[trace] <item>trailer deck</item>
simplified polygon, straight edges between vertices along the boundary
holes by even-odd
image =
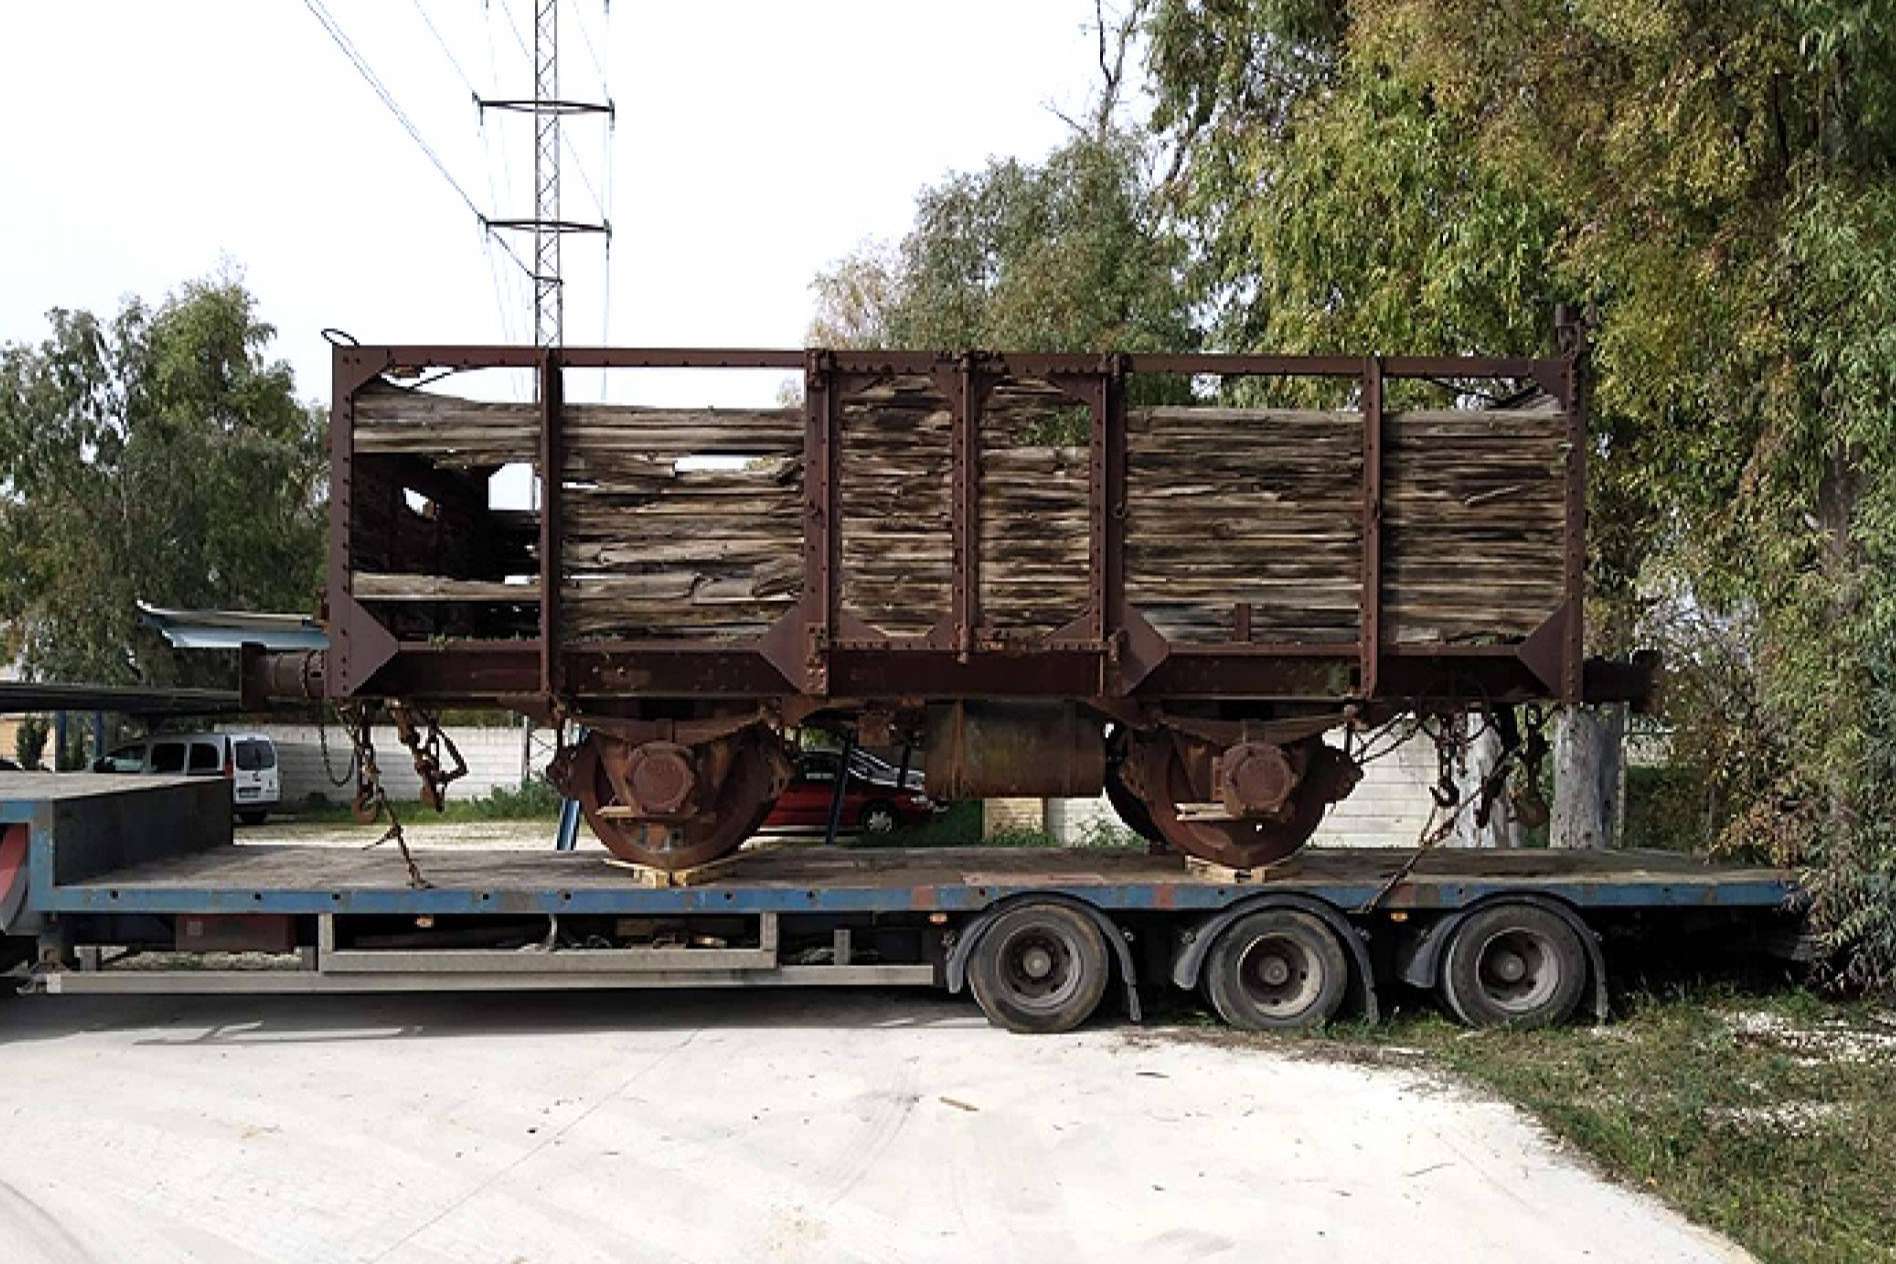
[[[1129,849],[756,847],[727,860],[701,885],[652,885],[601,853],[442,847],[415,852],[425,885],[415,885],[394,849],[238,843],[231,828],[228,788],[220,778],[13,777],[0,790],[0,909],[13,908],[0,932],[38,938],[30,986],[46,992],[307,992],[852,984],[970,986],[992,1017],[1025,1030],[1065,1030],[1098,1000],[1053,1017],[998,1013],[982,995],[982,954],[1005,939],[1029,972],[1063,953],[1098,952],[1088,987],[1116,979],[1136,1020],[1140,984],[1166,980],[1185,990],[1234,967],[1215,950],[1237,933],[1274,944],[1304,936],[1307,969],[1334,950],[1324,1016],[1343,1004],[1343,978],[1358,1013],[1377,1017],[1379,979],[1433,988],[1449,978],[1465,925],[1506,949],[1509,934],[1565,944],[1568,988],[1587,982],[1594,1014],[1606,1016],[1605,963],[1597,939],[1607,922],[1645,915],[1769,920],[1797,898],[1790,873],[1661,853],[1309,848],[1269,868],[1241,873]],[[1481,925],[1508,910],[1510,930]]]
[[[1259,890],[1303,893],[1350,911],[1371,902],[1411,856],[1406,849],[1310,849],[1241,881],[1191,869],[1177,856],[1083,849],[867,849],[791,846],[742,852],[705,885],[653,888],[640,885],[601,853],[434,849],[415,853],[430,888],[413,888],[392,848],[367,852],[330,846],[233,844],[139,863],[52,888],[32,902],[44,912],[189,914],[258,913],[671,915],[708,912],[972,912],[1019,894],[1049,892],[1069,895],[1106,909],[1131,911],[1214,910]],[[1790,894],[1789,875],[1779,870],[1719,865],[1665,852],[1435,851],[1427,852],[1376,906],[1388,910],[1453,910],[1497,894],[1529,888],[1581,907],[1776,907]]]

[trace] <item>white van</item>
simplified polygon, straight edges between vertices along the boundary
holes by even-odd
[[[253,733],[191,733],[183,734],[160,734],[116,748],[93,763],[94,772],[163,774],[168,775],[222,775],[231,779],[233,808],[238,819],[247,824],[261,824],[280,803],[281,785],[276,748],[270,736]]]

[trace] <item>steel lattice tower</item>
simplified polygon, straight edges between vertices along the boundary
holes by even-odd
[[[531,98],[482,99],[481,109],[502,109],[528,114],[532,121],[534,206],[531,218],[490,220],[489,228],[531,233],[535,344],[541,347],[557,347],[563,342],[562,238],[568,233],[611,233],[609,223],[571,221],[561,218],[561,177],[562,119],[568,115],[613,115],[612,103],[566,100],[559,93],[559,0],[536,0],[532,51],[534,80]]]
[[[533,170],[535,194],[533,242],[535,340],[537,347],[561,346],[563,305],[561,268],[560,193],[561,114],[559,109],[558,42],[558,0],[537,0],[533,45],[534,75],[534,155]]]

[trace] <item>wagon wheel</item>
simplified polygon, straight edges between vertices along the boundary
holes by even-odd
[[[1104,791],[1111,807],[1124,825],[1149,843],[1164,844],[1166,840],[1158,830],[1146,805],[1126,783],[1123,770],[1129,756],[1130,745],[1121,729],[1109,737],[1104,780]]]
[[[1329,803],[1319,778],[1306,778],[1292,794],[1288,812],[1283,818],[1207,819],[1186,809],[1209,800],[1210,794],[1194,790],[1189,773],[1175,743],[1164,734],[1135,736],[1128,764],[1134,774],[1131,786],[1146,809],[1153,827],[1165,843],[1181,853],[1234,869],[1251,869],[1278,861],[1297,851],[1315,832]]]
[[[695,814],[675,820],[636,819],[617,811],[624,803],[606,763],[626,759],[630,746],[605,734],[589,734],[574,756],[569,783],[591,830],[614,855],[629,862],[671,871],[702,865],[736,850],[760,826],[782,784],[764,741],[750,735],[720,740],[730,743],[730,766],[718,788]]]

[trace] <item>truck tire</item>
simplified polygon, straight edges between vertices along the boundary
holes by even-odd
[[[237,813],[238,820],[244,825],[253,827],[262,825],[267,821],[269,813],[265,810],[245,810]]]
[[[1052,1033],[1073,1030],[1091,1016],[1104,995],[1110,972],[1108,948],[1092,919],[1076,909],[1055,902],[1038,901],[1019,904],[998,915],[975,945],[969,965],[969,982],[977,1002],[992,1023],[1018,1033]]]
[[[1256,1031],[1307,1029],[1319,1026],[1333,1018],[1345,997],[1349,975],[1348,956],[1333,931],[1314,915],[1292,908],[1264,908],[1241,917],[1220,934],[1205,963],[1203,983],[1206,996],[1221,1018],[1236,1029]]]
[[[1444,1001],[1456,1018],[1472,1027],[1541,1027],[1560,1023],[1573,1013],[1584,993],[1588,969],[1587,948],[1568,922],[1549,910],[1528,903],[1502,902],[1480,909],[1458,927],[1446,950],[1438,984]]]

